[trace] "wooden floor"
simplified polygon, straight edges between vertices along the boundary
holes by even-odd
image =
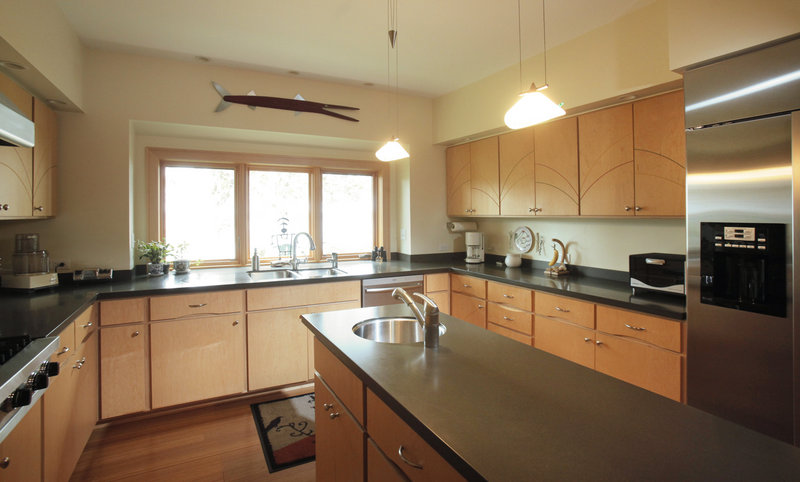
[[[240,400],[142,420],[98,426],[93,433],[70,480],[75,481],[171,481],[313,481],[315,477],[315,463],[309,463],[269,474],[249,404],[277,397],[267,396],[262,399]]]

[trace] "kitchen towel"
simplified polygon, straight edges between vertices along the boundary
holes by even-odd
[[[470,231],[477,231],[477,222],[448,222],[447,226],[450,232],[455,233],[465,232]]]

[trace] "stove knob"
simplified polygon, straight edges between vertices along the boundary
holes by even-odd
[[[57,376],[60,372],[60,364],[57,362],[46,362],[42,364],[40,372],[45,373],[49,377]]]
[[[31,376],[31,381],[30,385],[33,390],[37,390],[46,389],[49,385],[49,379],[47,374],[42,372],[38,372]]]
[[[30,404],[32,400],[32,396],[33,392],[31,388],[25,387],[21,387],[14,391],[12,395],[12,404],[14,408],[25,406]]]

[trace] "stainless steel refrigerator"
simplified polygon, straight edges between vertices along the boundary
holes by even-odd
[[[800,38],[796,38],[687,70],[684,75],[687,158],[687,400],[689,404],[790,443],[800,443],[800,322],[800,302],[796,302],[798,264],[792,248],[799,245],[800,179]]]

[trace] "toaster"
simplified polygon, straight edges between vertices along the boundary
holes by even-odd
[[[635,254],[629,256],[629,271],[630,285],[634,294],[643,291],[653,291],[685,295],[685,266],[686,256],[681,254],[651,253]]]

